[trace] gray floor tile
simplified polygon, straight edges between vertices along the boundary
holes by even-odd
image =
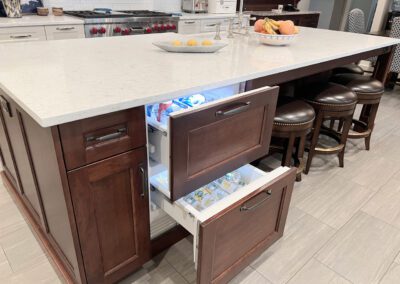
[[[386,183],[376,195],[371,198],[368,203],[363,206],[362,211],[363,211],[392,225],[400,229],[400,181],[395,179],[391,179],[388,183]]]
[[[393,261],[400,249],[400,231],[378,219],[361,212],[359,212],[340,230],[330,242],[326,244],[315,257],[330,268],[351,281],[350,282],[363,284],[368,283],[378,283]]]
[[[357,183],[343,179],[340,175],[337,175],[319,187],[314,189],[314,192],[297,205],[298,208],[334,228],[338,229],[344,225],[372,196],[374,192],[357,184]]]
[[[333,229],[314,218],[308,215],[304,215],[300,220],[286,230],[284,237],[265,252],[255,261],[250,265],[267,279],[276,284],[285,283],[297,273],[302,267],[331,237],[335,232]]]
[[[351,282],[347,280],[317,260],[313,258],[287,283],[290,284],[351,284]]]
[[[385,274],[380,283],[381,284],[396,284],[400,283],[400,264],[397,263],[393,263],[386,274]]]

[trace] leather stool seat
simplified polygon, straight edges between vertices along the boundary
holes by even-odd
[[[384,85],[380,81],[367,76],[365,76],[354,74],[335,74],[331,79],[332,82],[340,84],[350,89],[357,94],[363,95],[363,94],[367,95],[372,94],[382,94],[384,91]]]
[[[306,102],[289,97],[283,96],[279,97],[276,111],[274,119],[274,125],[298,125],[305,124],[309,123],[313,121],[315,117],[315,113],[313,108],[308,104]]]
[[[270,148],[271,152],[279,152],[283,153],[281,164],[288,167],[293,165],[297,167],[297,173],[296,180],[300,182],[304,164],[303,159],[306,137],[312,128],[315,117],[315,113],[313,107],[308,104],[304,101],[281,95],[278,100],[274,121],[272,133],[272,140]],[[293,158],[294,163],[291,162]]]
[[[349,138],[356,139],[365,138],[365,146],[368,151],[370,148],[370,142],[376,116],[381,98],[384,92],[384,85],[380,81],[370,77],[354,74],[337,74],[332,76],[331,81],[347,87],[357,94],[357,103],[363,105],[359,119],[353,119],[354,126],[353,129],[354,131],[349,134]]]
[[[302,91],[303,96],[307,102],[314,103],[324,105],[341,105],[354,104],[357,100],[357,95],[352,91],[346,87],[338,84],[330,83],[324,83],[320,84],[315,84],[303,90]]]
[[[353,63],[351,64],[350,64],[335,68],[334,70],[333,68],[333,74],[337,74],[346,73],[362,75],[364,74],[364,70],[358,65],[354,63]]]
[[[298,95],[304,98],[307,102],[311,104],[316,112],[316,116],[314,124],[307,162],[304,170],[304,174],[308,174],[313,158],[317,154],[338,154],[340,168],[344,166],[344,156],[347,138],[351,125],[353,115],[357,101],[357,95],[352,91],[346,87],[335,83],[316,83],[305,86],[299,90]],[[318,147],[318,141],[321,134],[327,135],[337,141],[337,145],[330,147]],[[336,120],[343,122],[343,131],[337,131],[333,130],[333,126],[329,128],[325,127],[323,124],[325,120],[330,120],[332,124]]]

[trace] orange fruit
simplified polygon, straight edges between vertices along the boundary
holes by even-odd
[[[286,35],[291,35],[295,33],[295,26],[293,22],[293,21],[288,20],[280,23],[279,30],[281,34]]]
[[[256,21],[254,25],[254,31],[256,32],[260,32],[264,31],[264,24],[265,20],[261,19],[260,19]]]

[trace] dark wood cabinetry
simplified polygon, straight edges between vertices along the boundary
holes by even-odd
[[[146,148],[144,147],[84,167],[68,173],[70,188],[79,234],[86,275],[88,283],[112,283],[143,265],[150,258],[150,237],[148,213],[148,197],[145,172],[147,167]]]

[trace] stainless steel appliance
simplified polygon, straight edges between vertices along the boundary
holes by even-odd
[[[193,13],[206,13],[208,10],[208,0],[182,0],[182,10],[186,12]]]
[[[66,14],[84,19],[85,37],[89,38],[98,37],[104,37],[130,35],[169,32],[177,32],[179,17],[170,14],[145,10],[137,10],[115,11],[107,10],[101,11],[63,11]]]

